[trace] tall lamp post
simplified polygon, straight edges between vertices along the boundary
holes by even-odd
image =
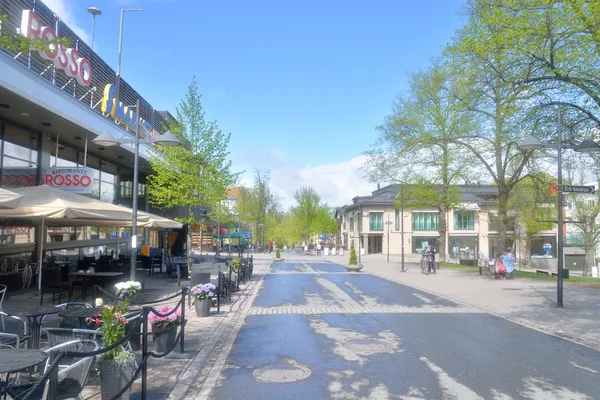
[[[87,9],[88,13],[92,14],[93,18],[92,34],[91,43],[91,47],[92,53],[94,49],[95,29],[95,24],[96,16],[100,15],[102,14],[101,10],[96,7],[90,7]]]
[[[119,103],[120,86],[121,70],[122,48],[123,34],[124,18],[125,12],[143,12],[145,9],[121,9],[120,20],[119,42],[118,57],[118,62],[116,76],[115,94],[116,104],[118,107]],[[139,107],[138,112],[139,114]]]
[[[558,216],[557,220],[558,232],[557,248],[558,258],[557,262],[558,266],[557,271],[557,307],[563,307],[563,284],[564,262],[563,248],[564,240],[563,200],[562,171],[562,149],[572,149],[578,152],[596,152],[600,151],[600,145],[589,139],[585,139],[578,145],[562,144],[562,117],[561,108],[558,106],[557,129],[557,143],[545,143],[531,135],[524,138],[517,148],[523,151],[532,151],[544,148],[558,149],[557,162],[557,202],[558,208],[557,212]]]
[[[392,223],[389,219],[389,214],[388,217],[388,221],[384,224],[387,225],[387,261],[389,264],[389,257],[390,253],[389,253],[390,235],[390,226]]]
[[[138,200],[138,186],[139,164],[139,149],[140,143],[145,144],[155,144],[165,146],[178,146],[182,143],[175,137],[171,131],[167,131],[159,137],[153,137],[140,140],[140,127],[139,121],[140,117],[139,100],[138,98],[136,109],[138,121],[136,131],[136,136],[134,139],[128,138],[116,139],[109,133],[105,131],[91,142],[107,147],[124,144],[135,144],[134,157],[133,186],[132,191],[132,249],[131,264],[130,279],[135,281],[135,277],[137,262],[137,222]]]

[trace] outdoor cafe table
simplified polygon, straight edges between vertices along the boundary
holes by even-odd
[[[112,278],[124,275],[124,272],[92,272],[94,273],[86,272],[73,272],[69,273],[69,277],[74,277],[86,279],[90,280],[98,278],[101,278],[103,281],[102,287],[106,288],[105,287],[107,278]],[[81,294],[84,301],[85,301],[86,294],[85,292]]]
[[[20,305],[16,307],[8,304],[4,306],[4,312],[13,316],[21,316],[27,318],[31,336],[30,340],[28,342],[28,347],[31,349],[39,349],[40,341],[41,321],[44,316],[58,313],[59,309],[53,306],[38,306],[36,303],[28,306]]]

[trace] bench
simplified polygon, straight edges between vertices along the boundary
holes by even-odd
[[[540,269],[536,270],[536,275],[544,275],[548,276],[557,277],[558,275],[558,273],[557,272],[553,272],[546,270],[538,270]]]

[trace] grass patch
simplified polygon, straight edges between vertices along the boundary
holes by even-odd
[[[466,271],[464,272],[473,271],[479,271],[479,267],[458,264],[443,262],[442,261],[439,265],[441,270],[449,270]]]

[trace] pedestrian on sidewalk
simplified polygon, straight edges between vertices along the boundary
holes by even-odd
[[[503,250],[503,254],[499,257],[501,261],[504,265],[506,269],[506,276],[511,276],[512,279],[512,273],[514,269],[515,258],[513,254],[512,253],[510,248],[506,248]]]
[[[321,245],[319,242],[317,245],[317,256],[320,256],[321,250]]]

